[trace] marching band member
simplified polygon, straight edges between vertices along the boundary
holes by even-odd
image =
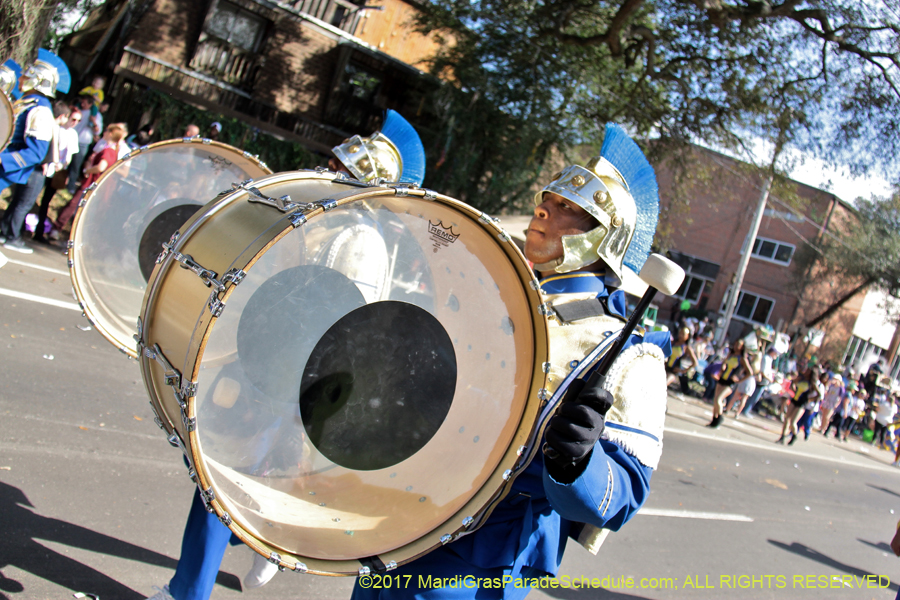
[[[651,473],[659,465],[666,403],[664,362],[671,346],[668,332],[633,335],[607,376],[611,389],[592,388],[579,381],[571,386],[556,415],[549,422],[544,439],[557,456],[552,459],[539,454],[516,479],[507,497],[501,501],[481,528],[392,571],[390,575],[412,575],[409,588],[370,589],[355,583],[353,600],[376,598],[523,598],[539,578],[556,576],[569,536],[596,552],[603,529],[618,530],[640,509],[649,494]],[[621,284],[623,262],[638,272],[647,256],[656,227],[659,197],[654,172],[636,144],[617,125],[609,124],[600,155],[585,166],[569,166],[535,196],[537,206],[526,234],[525,254],[541,277],[541,288],[556,314],[550,319],[551,380],[562,380],[571,361],[581,361],[603,338],[603,334],[621,325],[626,318],[625,293],[614,289]],[[435,578],[480,578],[481,585],[433,588],[419,587],[420,576]]]
[[[367,183],[379,180],[395,181],[421,185],[425,174],[425,159],[424,148],[416,131],[404,118],[394,111],[387,110],[382,129],[366,138],[356,135],[332,149],[335,155],[329,162],[330,168]],[[200,497],[199,491],[195,489],[192,505],[183,535],[181,557],[172,580],[147,600],[206,600],[210,596],[223,557],[228,544],[237,545],[239,541],[214,513],[207,512]],[[338,235],[340,244],[331,244],[326,256],[320,257],[324,265],[336,269],[354,281],[367,301],[375,301],[386,281],[386,249],[384,253],[384,265],[379,266],[379,252],[368,252],[362,268],[358,267],[352,272],[346,272],[340,256],[342,251],[352,251],[353,240]],[[253,565],[243,581],[245,588],[261,587],[271,580],[279,568],[254,552]],[[360,244],[371,243],[373,238],[368,225],[360,223],[347,230],[354,236],[360,238]],[[377,241],[384,245],[379,235]]]
[[[55,97],[56,91],[67,92],[70,84],[70,75],[64,62],[51,52],[41,49],[35,62],[24,70],[18,80],[19,89],[23,95],[14,105],[16,117],[15,127],[10,143],[0,155],[0,191],[14,184],[26,184],[33,172],[46,158],[50,149],[57,147],[54,143],[58,131],[50,99]],[[7,244],[9,248],[25,252],[31,252],[19,238],[26,213],[32,206],[19,197],[27,194],[14,194],[0,227],[0,243]],[[8,81],[8,72],[2,79]]]

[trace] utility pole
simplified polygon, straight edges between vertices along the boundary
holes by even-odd
[[[725,312],[723,325],[716,341],[716,345],[721,347],[726,339],[728,329],[734,313],[742,284],[765,209],[774,177],[774,159],[768,174],[757,204],[755,215],[737,268]]]

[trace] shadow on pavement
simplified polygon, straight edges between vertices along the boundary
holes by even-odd
[[[893,554],[893,551],[889,543],[885,542],[881,542],[875,543],[864,540],[857,538],[858,541],[866,545],[886,553]]]
[[[884,487],[878,486],[868,483],[866,485],[871,488],[877,490],[890,494],[897,497],[900,497],[900,493],[890,489]]]
[[[0,569],[12,566],[72,591],[98,595],[102,598],[114,598],[124,600],[136,600],[145,598],[147,594],[137,592],[95,569],[48,548],[40,540],[64,544],[68,546],[166,568],[173,572],[178,562],[167,556],[77,525],[35,513],[32,504],[21,490],[0,481]],[[17,593],[25,591],[23,584],[0,573],[0,600],[9,600],[2,592]],[[231,574],[218,572],[217,584],[236,590],[241,591],[239,578]]]
[[[874,573],[855,567],[840,562],[800,543],[795,542],[789,545],[784,543],[769,539],[768,542],[776,547],[820,563],[827,566],[859,578],[870,576],[879,577],[879,574]],[[889,586],[883,589],[899,590],[900,586],[897,583],[891,582]]]

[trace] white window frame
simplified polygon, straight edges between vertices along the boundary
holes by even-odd
[[[796,245],[772,239],[757,236],[754,242],[754,246],[756,246],[758,241],[758,248],[761,248],[764,242],[769,242],[775,244],[775,249],[772,258],[761,256],[751,249],[751,258],[784,266],[789,266],[791,263],[796,251]],[[791,247],[791,259],[785,262],[775,258],[778,252],[780,246]]]
[[[769,297],[753,292],[748,292],[741,289],[731,318],[737,320],[744,322],[764,325],[768,323],[774,309],[776,302],[774,298]],[[741,303],[741,301],[746,293],[756,298],[751,315],[755,313],[758,302],[761,299],[766,300],[771,302],[771,306],[764,321],[755,321],[750,318],[746,318],[738,315],[737,310]],[[727,301],[730,295],[731,290],[730,286],[723,297],[722,305],[720,311],[724,312]]]
[[[673,296],[680,299],[689,301],[692,306],[697,304],[702,296],[706,285],[712,286],[714,284],[714,280],[698,275],[686,272],[683,284],[685,294],[680,295],[676,292]],[[703,287],[700,288],[700,292],[697,297],[698,298],[692,300],[686,297],[686,293],[690,286],[690,279],[697,279],[704,282]]]

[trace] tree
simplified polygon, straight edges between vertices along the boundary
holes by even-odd
[[[431,184],[481,206],[485,203],[509,206],[524,201],[528,184],[541,179],[548,157],[579,144],[599,144],[604,122],[611,120],[626,124],[636,136],[660,138],[657,149],[698,140],[724,148],[740,148],[748,139],[771,131],[771,115],[792,113],[790,146],[851,166],[856,173],[874,167],[895,178],[900,168],[892,159],[900,148],[896,117],[900,112],[900,15],[895,4],[871,0],[548,0],[433,0],[422,3],[421,29],[442,32],[448,41],[432,62],[432,71],[448,80],[436,115],[441,123],[441,160],[454,162],[452,170],[437,164]]]
[[[50,22],[56,8],[58,0],[0,0],[0,63],[10,58],[22,65],[32,62],[37,56],[37,51],[43,42],[49,28]]]
[[[805,327],[812,328],[827,319],[855,295],[871,287],[880,288],[892,296],[900,298],[900,263],[896,260],[900,253],[900,188],[889,198],[856,199],[856,213],[841,226],[841,235],[823,236],[815,249],[798,256],[803,268],[797,272],[812,273],[814,277],[847,283],[848,289],[820,313],[807,321]]]

